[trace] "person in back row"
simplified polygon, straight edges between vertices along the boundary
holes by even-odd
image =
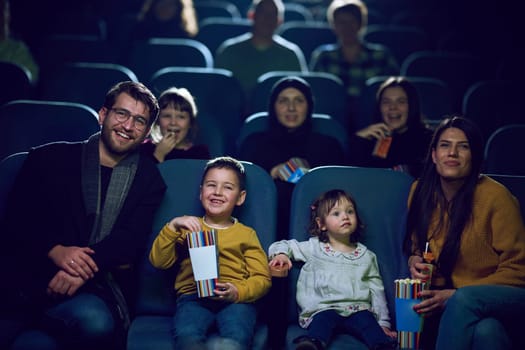
[[[135,290],[133,267],[145,250],[154,215],[163,197],[166,186],[154,162],[148,157],[141,156],[137,149],[148,133],[157,116],[159,108],[155,96],[141,83],[126,81],[117,84],[107,92],[104,103],[98,113],[102,129],[86,141],[73,143],[57,142],[34,148],[30,151],[15,180],[7,201],[5,215],[0,223],[1,240],[0,267],[3,283],[0,289],[0,349],[120,349],[124,343],[131,316],[128,310],[129,298]]]
[[[278,197],[278,236],[288,233],[290,203],[291,196],[295,183],[298,179],[297,172],[324,165],[342,165],[345,161],[343,148],[335,138],[316,132],[313,128],[312,114],[314,107],[314,100],[310,86],[303,78],[292,76],[283,78],[275,83],[271,92],[268,109],[268,128],[265,132],[256,133],[250,136],[240,145],[239,154],[240,159],[250,161],[264,168],[273,178],[277,187]]]
[[[414,85],[404,77],[390,77],[381,84],[376,95],[376,105],[373,118],[374,123],[354,133],[349,137],[350,151],[350,165],[356,166],[390,168],[407,172],[415,177],[419,176],[432,136],[432,130],[422,122],[418,93]]]
[[[215,57],[215,67],[227,69],[231,71],[242,87],[248,100],[251,100],[252,92],[259,76],[267,72],[280,70],[285,71],[307,71],[307,65],[301,49],[295,44],[275,34],[276,29],[284,20],[284,6],[281,0],[254,0],[247,16],[253,20],[253,24],[251,32],[226,40],[217,50]]]
[[[140,11],[137,16],[137,22],[132,32],[132,40],[145,40],[156,37],[171,38],[192,38],[196,36],[198,32],[198,21],[194,5],[192,0],[144,0]]]
[[[327,10],[327,19],[338,39],[338,44],[324,46],[319,50],[315,50],[311,63],[311,70],[330,73],[339,77],[346,88],[349,124],[352,131],[355,127],[353,119],[357,118],[359,112],[359,99],[365,86],[366,80],[372,77],[386,75],[399,75],[399,67],[393,55],[382,46],[362,42],[359,34],[366,29],[368,12],[366,5],[361,0],[333,0]]]
[[[198,131],[197,114],[197,109],[194,98],[187,89],[181,88],[171,87],[161,93],[159,99],[160,110],[158,119],[152,126],[150,135],[141,146],[141,152],[153,157],[154,161],[161,162],[171,159],[183,158],[184,159],[209,159],[211,155],[206,144],[193,144]]]
[[[0,0],[0,61],[5,61],[17,64],[27,69],[31,75],[31,80],[35,85],[38,81],[40,68],[33,56],[30,49],[25,42],[12,36],[11,31],[11,13],[9,0]]]

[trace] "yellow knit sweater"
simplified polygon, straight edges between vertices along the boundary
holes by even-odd
[[[267,255],[261,246],[255,231],[251,228],[236,221],[231,227],[217,230],[217,244],[219,251],[219,281],[224,282],[229,282],[235,285],[239,293],[238,302],[253,302],[265,295],[271,287],[271,277],[269,272]],[[166,223],[153,243],[149,258],[153,266],[160,269],[168,269],[176,262],[181,265],[175,280],[175,288],[177,295],[197,293],[196,285],[194,278],[186,240],[187,230],[172,231]],[[202,219],[199,220],[203,229],[207,228]]]
[[[472,285],[495,284],[525,287],[525,227],[520,213],[518,201],[503,185],[486,176],[481,176],[474,194],[472,220],[466,227],[463,233],[459,256],[452,274],[452,281],[455,288]],[[432,235],[439,221],[438,215],[439,211],[435,210],[428,234],[430,248],[436,259],[438,259],[447,234],[444,229]],[[442,280],[439,276],[439,271],[434,272],[433,284],[440,286]],[[416,184],[413,183],[410,195],[410,201]],[[446,228],[448,219],[445,213],[444,222]],[[421,255],[420,252],[414,251],[415,255]]]

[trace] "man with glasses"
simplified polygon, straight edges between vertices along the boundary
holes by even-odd
[[[5,219],[0,223],[1,239],[0,268],[3,278],[0,294],[0,348],[33,349],[117,349],[125,342],[125,332],[130,320],[128,292],[133,290],[133,265],[143,254],[151,228],[154,213],[163,197],[166,186],[154,162],[140,155],[138,148],[147,135],[158,114],[159,108],[156,98],[142,83],[120,82],[110,89],[98,114],[101,130],[85,141],[75,143],[57,142],[34,148],[29,153],[15,181],[8,200]]]

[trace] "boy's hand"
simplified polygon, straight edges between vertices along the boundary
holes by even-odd
[[[232,302],[236,302],[238,298],[238,291],[234,284],[228,282],[226,283],[217,282],[216,284],[216,288],[214,289],[215,297],[221,300]]]
[[[282,269],[283,268],[287,268],[288,270],[292,268],[292,263],[288,256],[285,254],[278,254],[269,262],[269,266],[278,268]]]
[[[169,227],[174,231],[175,231],[181,228],[184,228],[192,232],[198,232],[202,230],[200,222],[198,218],[194,216],[190,216],[184,215],[186,216],[176,217],[169,222]]]

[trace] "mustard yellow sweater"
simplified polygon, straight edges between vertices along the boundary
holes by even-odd
[[[486,176],[481,176],[474,194],[472,222],[467,225],[463,233],[460,250],[457,262],[452,274],[452,281],[455,288],[472,285],[491,284],[507,285],[525,287],[525,227],[520,213],[518,201],[503,185]],[[447,233],[444,229],[430,237],[439,221],[437,209],[433,215],[428,235],[430,249],[438,260]],[[433,284],[440,285],[439,270],[433,279]],[[416,183],[413,183],[409,199],[411,199]],[[445,228],[449,216],[445,216]],[[413,251],[417,255],[422,255],[417,251]]]
[[[224,282],[229,282],[236,286],[239,293],[238,302],[246,303],[255,301],[267,293],[271,285],[271,277],[269,272],[267,255],[261,246],[255,231],[251,228],[236,221],[231,227],[217,230],[217,244],[219,251],[219,281]],[[181,265],[175,280],[175,288],[177,295],[197,293],[196,285],[193,274],[186,237],[189,231],[185,230],[172,231],[166,223],[153,243],[149,258],[153,266],[160,269],[168,269],[176,262]],[[207,228],[202,219],[200,219],[203,229]]]

